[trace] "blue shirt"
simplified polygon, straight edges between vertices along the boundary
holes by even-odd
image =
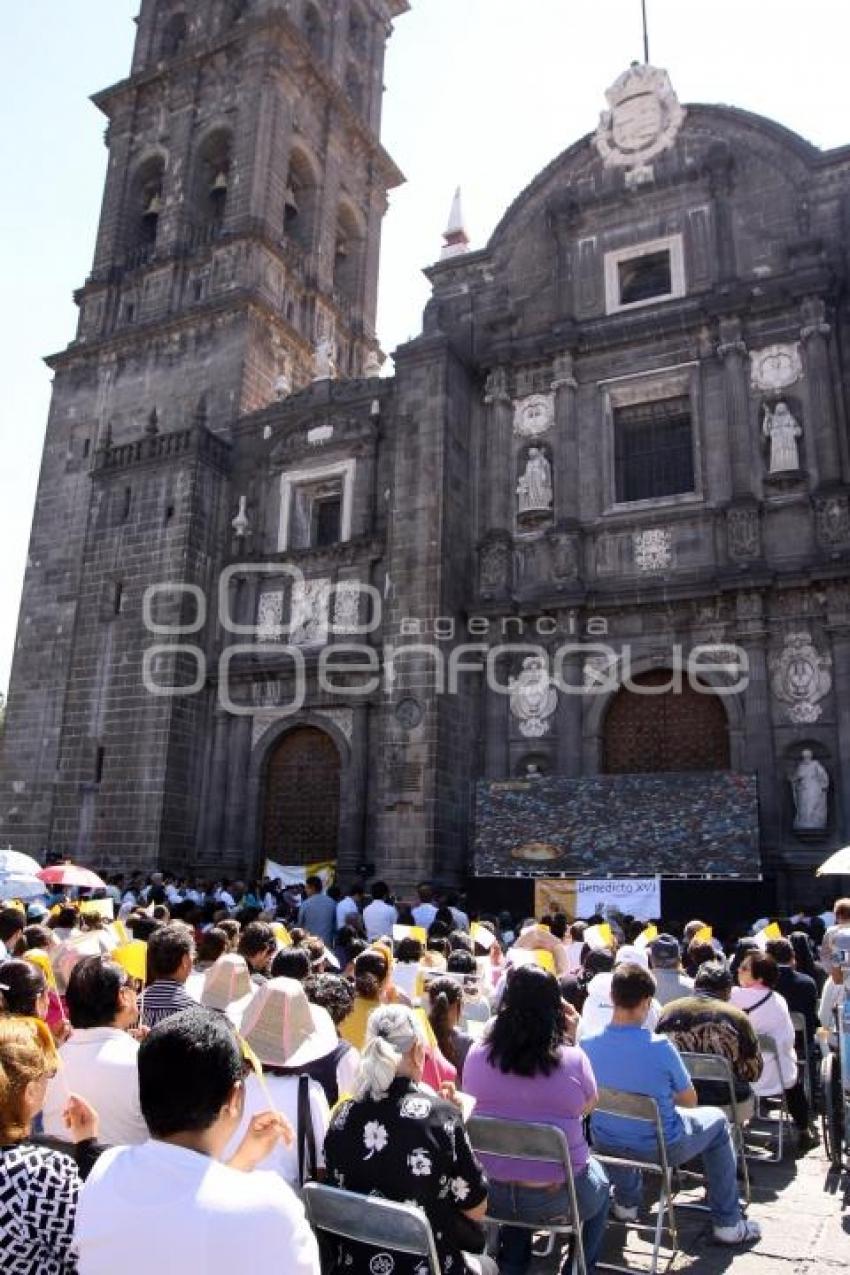
[[[671,1144],[683,1137],[686,1130],[674,1104],[674,1095],[691,1087],[691,1078],[675,1046],[665,1037],[638,1026],[609,1024],[601,1033],[582,1040],[581,1046],[591,1063],[597,1085],[652,1097],[658,1105],[666,1141]],[[594,1143],[615,1148],[628,1149],[640,1154],[655,1155],[657,1148],[654,1126],[644,1122],[594,1113],[591,1122]]]
[[[321,939],[327,948],[332,948],[336,922],[336,903],[326,893],[322,892],[307,897],[301,905],[298,914],[298,924],[307,930],[311,934]]]

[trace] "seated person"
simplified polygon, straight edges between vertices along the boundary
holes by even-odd
[[[195,1006],[161,1021],[140,1045],[138,1065],[141,1107],[151,1138],[140,1146],[111,1148],[98,1160],[79,1197],[75,1235],[80,1275],[147,1275],[151,1271],[203,1271],[205,1275],[229,1275],[245,1266],[246,1242],[250,1242],[251,1261],[264,1270],[276,1269],[285,1253],[287,1275],[321,1275],[317,1245],[298,1198],[277,1174],[251,1170],[270,1153],[279,1138],[290,1139],[293,1131],[280,1116],[269,1112],[254,1118],[247,1138],[227,1165],[220,1160],[241,1120],[245,1097],[245,1063],[234,1030],[221,1015]]]
[[[360,1052],[340,1036],[340,1026],[353,1009],[354,1001],[354,992],[348,979],[334,973],[325,973],[311,976],[302,985],[310,1003],[325,1009],[333,1022],[338,1038],[335,1075],[326,1074],[322,1081],[329,1105],[333,1108],[341,1096],[350,1096],[360,1061]]]
[[[458,1085],[462,1085],[464,1062],[473,1042],[471,1036],[459,1030],[464,998],[461,986],[451,978],[441,977],[429,982],[427,988],[428,1019],[441,1054],[456,1069]]]
[[[150,1027],[183,1010],[192,1008],[195,1003],[186,991],[185,985],[192,972],[195,953],[193,932],[181,922],[173,922],[158,929],[148,938],[147,961],[148,984],[141,994],[140,1003],[141,1025]]]
[[[660,934],[648,945],[649,961],[657,985],[656,998],[661,1006],[689,995],[693,989],[693,980],[684,973],[681,960],[681,950],[678,940],[671,934]]]
[[[578,1041],[583,1040],[587,1036],[598,1033],[610,1022],[614,1012],[614,1005],[611,992],[613,975],[613,971],[597,973],[587,984],[587,995],[581,1014],[581,1018],[578,1028]],[[629,946],[619,949],[614,959],[614,970],[623,964],[634,963],[648,971],[648,958],[645,952],[633,947]],[[655,1027],[661,1012],[661,1006],[656,997],[653,997],[645,1025],[651,1030]]]
[[[64,1112],[69,1089],[97,1109],[100,1120],[100,1138],[107,1145],[137,1144],[146,1140],[149,1135],[140,1110],[137,1063],[139,1044],[129,1033],[138,1019],[138,1003],[132,980],[123,968],[111,960],[91,956],[78,961],[70,976],[66,997],[68,1013],[73,1032],[60,1048],[59,1055],[62,1074],[49,1081],[44,1104],[44,1131],[49,1137],[64,1138]]]
[[[725,1057],[731,1065],[734,1077],[736,1102],[744,1103],[752,1099],[751,1083],[759,1078],[763,1066],[756,1033],[746,1014],[729,1003],[732,987],[732,975],[724,961],[711,961],[702,965],[697,973],[693,993],[665,1006],[656,1029],[658,1033],[667,1036],[680,1051]],[[720,1082],[697,1080],[694,1084],[700,1105],[729,1106],[728,1087]]]
[[[574,1175],[588,1273],[592,1275],[599,1254],[609,1211],[609,1183],[603,1167],[589,1155],[581,1122],[595,1103],[598,1091],[585,1053],[568,1043],[566,1012],[555,977],[536,966],[517,967],[507,984],[501,1006],[485,1040],[473,1046],[465,1061],[464,1090],[477,1098],[476,1115],[557,1125],[567,1138]],[[499,1216],[544,1223],[569,1215],[570,1205],[563,1177],[554,1166],[486,1156],[494,1211]],[[502,1275],[524,1275],[532,1260],[532,1231],[504,1226],[500,1239],[499,1269]]]
[[[613,1018],[601,1033],[582,1039],[582,1047],[591,1063],[598,1086],[651,1097],[657,1102],[670,1165],[679,1166],[698,1156],[702,1158],[715,1240],[734,1246],[761,1238],[759,1225],[742,1217],[736,1177],[736,1159],[728,1122],[723,1112],[711,1107],[699,1108],[697,1096],[678,1051],[668,1039],[645,1028],[657,988],[653,976],[639,964],[625,964],[615,969],[611,986]],[[655,1130],[645,1123],[597,1112],[591,1116],[592,1144],[595,1150],[652,1160],[658,1156]],[[615,1191],[614,1215],[621,1221],[636,1220],[641,1199],[641,1178],[639,1170],[610,1165],[609,1172]]]
[[[343,1101],[333,1113],[324,1148],[329,1184],[364,1195],[375,1193],[390,1200],[415,1202],[422,1207],[431,1222],[442,1270],[459,1275],[466,1270],[494,1272],[487,1258],[474,1259],[464,1255],[463,1245],[469,1221],[479,1221],[486,1214],[486,1181],[467,1138],[458,1107],[421,1086],[426,1046],[416,1013],[402,1005],[380,1005],[371,1014],[353,1097]],[[380,1269],[399,1275],[417,1275],[422,1263],[417,1257],[389,1254],[389,1263],[379,1264],[380,1253],[366,1246],[342,1240],[339,1244],[338,1268],[348,1275],[369,1275]]]

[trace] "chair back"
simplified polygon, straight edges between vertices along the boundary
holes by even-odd
[[[479,1116],[472,1116],[466,1126],[472,1146],[477,1153],[501,1157],[506,1159],[535,1160],[563,1167],[565,1180],[571,1172],[571,1165],[566,1137],[562,1130],[553,1126]]]
[[[768,1058],[772,1058],[778,1067],[779,1063],[779,1052],[777,1043],[774,1037],[767,1033],[758,1033],[758,1044],[763,1057]]]
[[[665,1175],[669,1170],[666,1143],[658,1103],[650,1096],[605,1087],[601,1087],[598,1092],[598,1099],[593,1115],[602,1114],[623,1119],[642,1122],[653,1126],[657,1149],[657,1160],[653,1161],[641,1155],[640,1160],[650,1166],[656,1164]],[[628,1156],[624,1154],[621,1159],[628,1160]],[[599,1157],[605,1162],[606,1156]]]
[[[735,1093],[734,1075],[730,1061],[721,1055],[702,1054],[698,1053],[682,1052],[681,1056],[690,1076],[694,1080],[721,1083],[729,1087],[729,1105],[734,1106],[736,1102]]]
[[[387,1251],[391,1254],[402,1254],[422,1258],[428,1262],[428,1275],[440,1275],[440,1264],[430,1223],[424,1211],[417,1206],[390,1201],[379,1197],[366,1196],[315,1183],[307,1183],[303,1189],[303,1200],[308,1220],[315,1230],[335,1235],[347,1240]]]

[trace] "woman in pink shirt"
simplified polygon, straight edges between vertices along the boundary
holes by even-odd
[[[588,1274],[592,1275],[599,1254],[609,1210],[609,1182],[602,1166],[590,1156],[581,1121],[596,1103],[597,1091],[590,1064],[583,1052],[567,1043],[567,1012],[555,977],[536,966],[521,966],[512,972],[497,1016],[485,1040],[471,1048],[464,1065],[464,1090],[477,1099],[476,1115],[554,1125],[566,1135],[575,1182]],[[541,1223],[561,1221],[570,1218],[569,1198],[563,1176],[554,1167],[537,1162],[481,1156],[490,1181],[490,1210],[494,1215]],[[504,1226],[500,1237],[499,1268],[501,1275],[525,1275],[531,1261],[532,1231]]]

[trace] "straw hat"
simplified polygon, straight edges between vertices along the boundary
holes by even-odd
[[[338,1037],[332,1020],[326,1010],[309,1002],[301,984],[295,980],[281,977],[267,981],[256,993],[243,1018],[242,1035],[264,1065],[291,1068],[302,1067],[332,1052],[338,1046]]]
[[[252,990],[251,974],[245,959],[237,954],[228,953],[221,956],[212,964],[205,976],[200,998],[201,1005],[208,1009],[224,1012],[234,1003],[251,994]]]

